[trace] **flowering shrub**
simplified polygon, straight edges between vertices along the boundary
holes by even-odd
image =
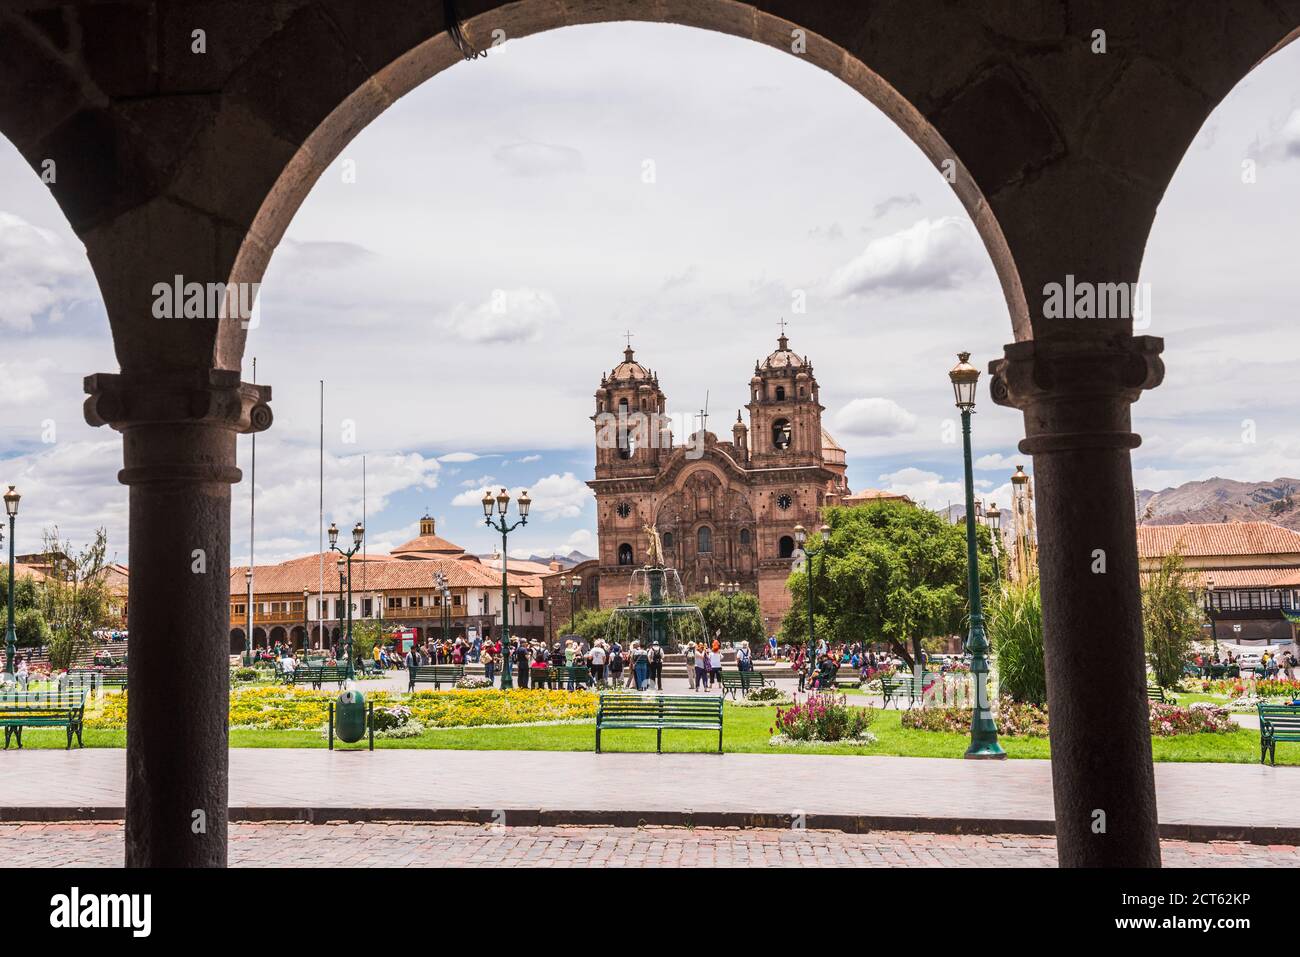
[[[731,702],[733,707],[749,708],[768,707],[787,704],[791,702],[791,698],[786,692],[775,686],[769,685],[750,691],[747,697]]]
[[[794,741],[829,742],[858,739],[865,735],[875,716],[875,708],[847,706],[845,696],[831,693],[812,693],[803,704],[796,703],[787,708],[777,708],[773,734]]]
[[[466,676],[457,680],[454,685],[455,688],[463,690],[473,690],[484,689],[493,687],[493,683],[485,678],[470,676]]]
[[[1246,680],[1239,678],[1229,679],[1201,679],[1199,685],[1202,693],[1228,696],[1234,698],[1240,698],[1251,694],[1263,698],[1300,696],[1300,680],[1281,678]]]
[[[400,727],[410,721],[412,713],[410,708],[405,706],[387,706],[374,709],[373,716],[374,727],[377,732],[381,732]]]
[[[423,727],[464,727],[594,719],[597,696],[586,691],[502,690],[480,690],[426,691],[404,694],[381,690],[366,693],[367,700],[375,704],[376,721],[381,710],[400,705],[408,712],[407,724],[417,720]],[[281,686],[236,688],[230,694],[229,727],[266,730],[305,730],[321,728],[326,724],[329,704],[337,692]],[[86,716],[86,728],[125,729],[127,692],[106,696],[102,707]]]
[[[1150,702],[1150,726],[1152,735],[1166,737],[1184,734],[1207,733],[1232,733],[1239,730],[1239,726],[1231,721],[1228,710],[1203,702],[1186,707]]]
[[[1013,701],[1010,697],[1002,696],[995,711],[995,719],[999,734],[1010,737],[1046,737],[1048,733],[1048,722],[1046,710],[1035,705]],[[968,708],[948,707],[933,708],[914,708],[903,713],[901,721],[903,727],[919,730],[958,733],[969,733],[972,720],[972,710]]]

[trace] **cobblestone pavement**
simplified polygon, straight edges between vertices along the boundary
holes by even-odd
[[[230,826],[230,862],[232,866],[312,867],[343,866],[452,866],[475,867],[528,866],[581,867],[730,866],[1053,867],[1057,864],[1054,838],[1013,835],[972,836],[880,831],[857,834],[815,830],[564,827],[514,828],[483,826],[366,823],[327,825],[279,824],[242,824]],[[120,823],[0,825],[0,859],[7,867],[120,866],[123,858],[123,832]],[[1300,867],[1300,847],[1226,842],[1198,843],[1163,841],[1163,861],[1166,867]]]

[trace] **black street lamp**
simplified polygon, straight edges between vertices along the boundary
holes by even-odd
[[[304,630],[301,648],[304,654],[304,659],[306,651],[309,647],[309,630],[308,603],[310,592],[308,588],[303,588],[303,600]]]
[[[253,572],[251,567],[245,572],[246,590],[247,614],[245,648],[243,664],[247,667],[252,665],[252,648],[254,621],[253,584]]]
[[[352,649],[352,611],[351,562],[353,555],[361,549],[364,538],[364,529],[360,521],[355,524],[352,532],[354,545],[351,549],[344,550],[337,545],[339,531],[333,521],[327,530],[331,549],[340,553],[338,564],[340,575],[340,600],[343,596],[343,580],[345,561],[347,578],[346,635],[347,673],[349,681],[355,677]],[[343,624],[341,615],[339,624]]]
[[[576,597],[581,587],[581,576],[575,574],[570,578],[562,574],[559,581],[560,590],[569,594],[571,618],[570,627],[570,634],[574,634],[576,618]]]
[[[794,533],[796,545],[802,552],[807,564],[808,647],[807,658],[809,681],[807,687],[811,689],[811,679],[816,667],[816,650],[814,628],[814,602],[815,568],[814,563],[816,556],[823,556],[831,534],[831,528],[824,523],[819,530],[822,546],[814,551],[808,542],[806,529],[800,524],[795,526]],[[821,567],[824,571],[824,556]]]
[[[739,582],[723,582],[720,586],[719,590],[726,600],[727,612],[727,630],[728,640],[734,647],[736,643],[733,636],[732,615],[732,602],[741,589]]]
[[[1215,585],[1213,576],[1211,575],[1206,577],[1206,613],[1211,625],[1212,633],[1214,662],[1217,662],[1219,658],[1219,648],[1217,640],[1217,622],[1214,613],[1214,603],[1213,598]]]
[[[434,587],[439,596],[440,614],[439,628],[441,641],[445,641],[447,637],[448,617],[446,603],[447,590],[446,577],[442,571],[437,571],[433,578]]]
[[[8,491],[3,495],[6,512],[9,520],[9,542],[7,616],[7,622],[5,642],[5,678],[14,674],[14,659],[16,651],[15,612],[15,535],[16,517],[21,496],[12,485],[8,485]]]
[[[1000,536],[1001,516],[1001,511],[997,508],[996,503],[991,503],[989,508],[985,514],[986,523],[991,533],[995,579],[1000,581],[999,564],[998,560],[1001,540]]]
[[[969,363],[970,353],[963,352],[959,354],[959,363],[948,373],[962,418],[964,453],[964,471],[968,574],[968,598],[970,606],[970,627],[965,650],[972,656],[971,671],[975,687],[975,704],[972,714],[971,742],[965,754],[966,758],[985,759],[1004,759],[1006,754],[999,745],[988,695],[989,646],[985,632],[979,584],[971,444],[971,422],[979,371]]]
[[[487,491],[482,500],[486,524],[502,534],[502,612],[501,643],[503,662],[501,680],[501,690],[512,689],[511,655],[509,647],[509,603],[507,567],[508,563],[507,539],[509,532],[526,523],[531,501],[526,490],[521,493],[517,501],[519,520],[512,524],[507,523],[506,516],[510,501],[508,493],[503,487],[495,498]],[[495,500],[499,520],[493,521],[493,504]]]

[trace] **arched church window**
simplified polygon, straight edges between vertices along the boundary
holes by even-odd
[[[795,544],[792,536],[782,536],[779,541],[779,557],[783,559],[787,559],[793,556]]]
[[[669,551],[673,550],[674,544],[674,535],[670,532],[662,534],[662,543],[665,550]]]
[[[617,561],[620,566],[629,566],[633,564],[633,551],[632,546],[628,543],[623,543],[619,545],[617,553]]]
[[[712,536],[711,529],[707,526],[701,526],[697,533],[697,551],[701,553],[708,553],[712,551]]]
[[[783,401],[785,398],[785,388],[782,386],[777,386],[775,390],[775,397],[776,401]]]
[[[772,440],[773,448],[778,451],[788,450],[792,441],[792,432],[791,425],[788,419],[781,418],[773,422],[772,429]]]
[[[751,539],[749,529],[745,528],[740,530],[739,537],[739,541],[742,546],[749,546]]]

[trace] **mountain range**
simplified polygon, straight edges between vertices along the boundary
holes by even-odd
[[[1160,491],[1142,490],[1137,491],[1137,508],[1140,524],[1157,525],[1169,524],[1268,521],[1300,532],[1300,479],[1282,477],[1266,482],[1247,482],[1218,478],[1189,482],[1174,488],[1167,488]]]

